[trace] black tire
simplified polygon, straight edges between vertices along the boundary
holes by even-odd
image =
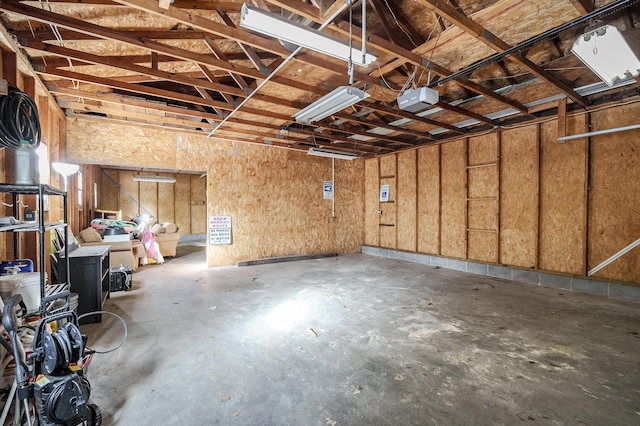
[[[88,425],[91,426],[101,426],[102,422],[102,415],[100,410],[98,406],[94,404],[90,403],[92,404],[87,404],[87,407],[89,411]]]

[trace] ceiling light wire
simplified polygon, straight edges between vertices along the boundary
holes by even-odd
[[[354,72],[352,58],[353,42],[352,19],[352,2],[349,2],[349,51],[348,64],[349,86],[352,86],[354,82]]]
[[[404,28],[404,27],[400,25],[394,12],[390,6],[387,0],[384,0],[384,2],[390,12],[393,19],[396,24],[407,37],[414,47],[418,47],[418,46],[414,41],[410,35]]]

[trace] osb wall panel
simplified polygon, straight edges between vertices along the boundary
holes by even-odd
[[[106,170],[102,169],[99,174],[98,179],[98,209],[105,210],[120,210],[119,203],[119,190],[117,184],[116,184],[119,179],[118,172],[114,170]]]
[[[416,195],[416,165],[417,151],[413,150],[398,154],[397,187],[397,218],[396,222],[397,228],[397,248],[401,250],[416,251],[416,206],[417,202]]]
[[[175,222],[179,227],[181,234],[194,234],[191,230],[191,219],[190,210],[191,212],[190,195],[191,192],[190,187],[190,175],[182,174],[178,174],[176,177],[176,182],[174,188],[175,193],[174,196],[175,205],[174,206]]]
[[[468,165],[474,165],[495,163],[497,158],[497,143],[498,133],[490,133],[482,136],[469,138],[468,153]]]
[[[335,250],[339,247],[347,248],[343,252],[358,252],[362,243],[361,223],[363,204],[362,189],[353,188],[355,196],[350,200],[336,199],[336,212],[345,211],[337,222],[331,218],[331,208],[323,198],[322,182],[331,178],[331,159],[319,158],[311,162],[304,155],[304,162],[289,156],[284,150],[248,145],[242,145],[240,155],[223,154],[210,156],[207,171],[214,181],[208,193],[214,192],[215,196],[208,196],[208,215],[231,215],[233,245],[208,246],[209,266],[226,265],[242,260],[306,253],[315,253]],[[335,178],[349,182],[362,181],[364,173],[364,161],[358,160],[336,168],[336,174],[355,174],[357,178],[345,177]],[[351,203],[353,210],[339,210],[346,207],[346,203]],[[349,217],[350,211],[360,212]],[[337,239],[346,239],[338,243]]]
[[[134,172],[130,171],[119,171],[117,181],[119,186],[118,195],[118,210],[122,211],[123,218],[130,217],[134,217],[138,214],[147,214],[155,216],[154,211],[155,210],[153,205],[149,206],[145,203],[141,201],[140,187],[137,182],[133,180],[133,176]]]
[[[175,223],[175,184],[167,183],[158,183],[158,217],[161,222],[171,222]],[[204,194],[203,190],[202,194]]]
[[[364,230],[361,224],[360,218],[362,218],[364,213],[364,190],[363,179],[364,167],[363,162],[343,161],[335,160],[335,183],[334,187],[335,209],[335,217],[332,221],[335,245],[336,249],[339,253],[347,253],[359,251],[360,247],[353,246],[355,241],[363,242],[364,235]],[[324,200],[327,209],[331,201]],[[375,210],[372,215],[378,218]],[[352,222],[355,217],[356,223]],[[338,232],[342,235],[336,236]]]
[[[134,182],[138,187],[138,198],[140,205],[145,207],[146,211],[151,215],[161,220],[164,220],[158,216],[158,202],[157,183],[153,182]],[[125,214],[124,210],[122,214]]]
[[[389,189],[389,202],[380,202],[379,205],[382,212],[380,219],[380,223],[390,225],[395,225],[397,217],[397,203],[398,199],[397,184],[397,179],[393,177],[380,178],[380,185],[388,185]],[[378,195],[380,195],[380,188],[378,188]]]
[[[101,209],[110,210],[121,210],[125,220],[132,218],[139,214],[149,214],[157,218],[159,222],[173,222],[177,224],[182,234],[206,233],[206,178],[191,174],[182,174],[159,173],[157,174],[176,177],[176,183],[135,182],[132,176],[134,172],[125,170],[103,169],[102,178],[99,185],[99,196]],[[113,184],[105,175],[108,175],[118,182],[120,187]],[[197,210],[197,214],[193,214],[192,210]],[[190,223],[193,216],[194,224]]]
[[[418,234],[418,252],[433,254],[438,254],[439,248],[440,206],[439,157],[440,145],[422,148],[418,150],[418,198],[417,202],[418,214],[417,222]]]
[[[497,246],[496,242],[497,234],[493,233],[477,231],[469,231],[468,236],[468,259],[495,263]]]
[[[116,124],[105,121],[93,121],[78,117],[72,117],[67,122],[67,150],[69,161],[73,161],[108,166],[157,167],[171,170],[176,169],[176,141],[175,132],[163,131],[150,127],[130,125]]]
[[[497,202],[494,200],[469,200],[468,205],[468,226],[470,229],[483,230],[497,230]]]
[[[536,248],[538,220],[538,134],[535,126],[503,131],[501,144],[500,229],[500,259],[502,263],[529,268],[536,266]]]
[[[380,226],[380,247],[395,249],[396,247],[396,230],[394,226]]]
[[[462,140],[441,145],[441,181],[442,219],[441,254],[445,256],[463,258],[465,253],[466,230],[465,226],[466,206],[466,190],[465,186],[466,164],[466,140]]]
[[[379,176],[378,174],[379,168],[378,164],[379,158],[365,160],[364,170],[365,188],[365,202],[364,223],[365,231],[364,240],[366,245],[378,246],[378,241],[380,217],[376,214],[379,208]]]
[[[380,157],[380,174],[382,178],[387,177],[396,177],[396,155],[388,155]]]
[[[498,180],[497,169],[495,166],[487,166],[489,167],[473,168],[468,170],[468,194],[469,198],[476,198],[497,197]]]
[[[591,179],[589,237],[590,248],[588,256],[589,270],[640,237],[640,143],[640,130],[634,130],[592,138],[591,150]],[[636,248],[599,271],[595,276],[604,278],[628,281],[640,284],[640,249]],[[616,109],[605,110],[592,114],[592,130],[608,129],[636,124],[640,115],[640,104],[636,103]]]
[[[541,125],[542,152],[541,157],[541,193],[540,200],[541,206],[540,229],[540,260],[539,265],[541,269],[581,275],[584,271],[585,261],[584,257],[585,231],[584,217],[585,213],[585,181],[586,143],[584,139],[573,140],[566,143],[557,143],[557,121],[551,121]],[[587,131],[585,115],[568,120],[567,127],[568,134],[579,134]]]
[[[380,243],[383,247],[392,248],[397,248],[397,231],[396,227],[397,219],[398,197],[397,172],[397,156],[394,154],[380,157],[380,185],[389,185],[389,193],[388,202],[379,202],[379,208],[382,212],[380,219],[380,234]]]
[[[191,218],[191,232],[194,234],[204,234],[207,232],[206,205],[206,200],[205,196],[206,192],[206,179],[202,178],[198,175],[190,175],[190,198],[191,210],[190,214]]]

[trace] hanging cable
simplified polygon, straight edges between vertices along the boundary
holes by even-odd
[[[21,140],[25,140],[36,149],[39,145],[41,140],[41,133],[40,122],[37,107],[34,101],[31,97],[14,86],[10,84],[8,88],[8,95],[0,97],[0,145],[14,150],[19,148]]]
[[[352,21],[352,2],[349,2],[349,49],[348,68],[349,84],[350,86],[354,84],[354,71],[352,59],[353,42]]]

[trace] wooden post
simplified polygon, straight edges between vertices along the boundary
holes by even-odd
[[[502,131],[498,131],[496,135],[497,139],[496,162],[497,186],[496,191],[496,258],[496,263],[501,264],[501,255],[500,250],[501,246],[500,241],[501,207],[500,197],[501,193],[501,153]]]
[[[414,219],[415,227],[415,231],[414,252],[418,252],[419,234],[419,187],[418,189],[419,181],[419,150],[415,150],[415,189],[415,221]]]
[[[557,134],[558,138],[566,136],[567,122],[567,99],[563,98],[558,101],[558,127]]]
[[[469,167],[469,138],[464,138],[465,160],[465,220],[464,227],[465,231],[464,238],[464,259],[468,259],[469,233],[468,228],[469,230]]]
[[[591,156],[591,145],[592,137],[590,136],[585,138],[584,146],[585,150],[585,177],[584,200],[584,204],[583,227],[584,231],[583,236],[583,275],[587,276],[589,269],[589,221],[590,195]],[[587,111],[587,127],[586,132],[591,132],[591,114]]]
[[[541,209],[541,158],[542,152],[540,123],[535,125],[537,145],[536,157],[537,169],[536,196],[536,200],[537,204],[536,208],[535,233],[535,253],[534,266],[537,271],[539,269],[540,247],[540,231]]]
[[[441,144],[437,144],[438,160],[438,216],[439,214],[438,223],[438,236],[437,251],[437,255],[441,255],[442,239],[442,161]]]

